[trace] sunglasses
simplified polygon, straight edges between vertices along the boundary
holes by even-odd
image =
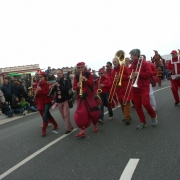
[[[39,76],[39,78],[42,78],[44,76]]]
[[[100,74],[104,74],[102,73],[97,73]]]

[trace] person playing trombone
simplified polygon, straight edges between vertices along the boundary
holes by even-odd
[[[114,84],[111,86],[116,86],[115,94],[116,93],[124,116],[123,121],[127,124],[129,124],[131,119],[130,110],[130,100],[132,100],[132,95],[131,91],[130,86],[128,88],[129,79],[129,75],[130,75],[127,67],[123,65],[120,65],[120,63],[118,59],[116,58],[114,58],[113,61],[114,68],[112,74],[113,80],[115,77],[115,84]],[[121,80],[121,86],[118,85],[118,84]]]
[[[134,82],[132,89],[133,89],[133,99],[135,108],[140,119],[140,123],[137,127],[137,129],[147,128],[146,118],[143,111],[142,106],[143,105],[147,111],[150,116],[152,120],[152,125],[155,126],[156,126],[158,122],[156,113],[152,107],[150,103],[149,93],[150,79],[151,75],[152,77],[152,71],[150,67],[147,63],[147,62],[143,60],[143,57],[140,58],[140,50],[138,49],[134,49],[129,52],[131,58],[132,64],[130,68],[133,71],[130,78],[135,81]]]

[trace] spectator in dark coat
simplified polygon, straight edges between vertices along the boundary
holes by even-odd
[[[3,114],[4,114],[8,117],[13,117],[13,111],[14,110],[10,109],[9,104],[8,102],[4,102],[3,105]]]
[[[51,67],[49,65],[48,68],[45,72],[47,76],[48,76],[51,71]]]
[[[3,82],[3,87],[2,85],[1,89],[4,95],[6,101],[10,103],[11,107],[12,105],[12,90],[11,86],[6,78]]]

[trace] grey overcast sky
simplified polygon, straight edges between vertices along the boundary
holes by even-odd
[[[162,55],[169,54],[174,49],[180,49],[180,0],[0,0],[0,67],[5,67],[35,64],[40,64],[41,69],[50,66],[56,68],[75,66],[77,62],[85,61],[88,66],[96,70],[105,65],[107,61],[111,61],[117,51],[121,49],[125,51],[127,58],[131,49],[137,48],[150,59],[154,54],[153,50],[157,50]]]

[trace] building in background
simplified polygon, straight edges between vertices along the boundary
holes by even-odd
[[[4,78],[8,78],[8,77],[12,76],[18,79],[25,79],[27,76],[28,75],[32,74],[38,70],[40,69],[39,64],[34,64],[32,65],[28,65],[20,66],[10,67],[0,68],[0,85],[2,85]]]

